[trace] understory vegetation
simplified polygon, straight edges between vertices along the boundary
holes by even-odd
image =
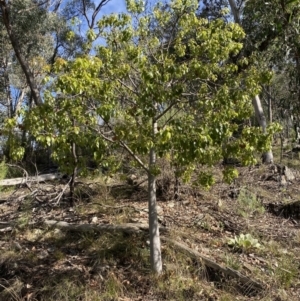
[[[297,179],[285,186],[281,186],[271,166],[238,167],[240,177],[231,185],[224,183],[221,174],[222,164],[214,170],[218,182],[208,191],[186,184],[180,185],[180,198],[174,201],[172,184],[161,193],[158,203],[158,214],[161,228],[163,271],[161,275],[152,274],[149,259],[149,234],[146,228],[124,230],[117,228],[110,230],[97,228],[98,225],[148,225],[147,186],[143,178],[138,178],[135,183],[126,181],[136,169],[132,169],[129,174],[121,173],[111,177],[103,176],[79,178],[76,185],[76,204],[73,208],[68,205],[68,192],[57,202],[54,197],[67,184],[60,181],[34,184],[30,188],[20,187],[2,190],[1,207],[1,229],[0,248],[1,282],[0,297],[4,300],[158,300],[299,300],[299,259],[300,235],[297,226],[300,215],[298,189],[299,173],[292,169]],[[67,228],[63,225],[42,223],[49,220],[65,222],[75,228]],[[285,158],[286,166],[299,166],[299,160]],[[288,204],[296,206],[286,212]],[[264,180],[267,175],[274,175],[272,179]],[[233,270],[237,275],[226,273]],[[88,224],[88,228],[80,227]]]

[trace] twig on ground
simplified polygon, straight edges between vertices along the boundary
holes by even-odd
[[[50,202],[56,201],[55,204],[56,205],[58,205],[64,193],[69,186],[71,182],[72,178],[70,178],[70,179],[66,185],[64,186],[62,190],[54,199],[50,200]]]

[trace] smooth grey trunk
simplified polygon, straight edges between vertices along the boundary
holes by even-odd
[[[266,119],[261,103],[260,99],[258,95],[256,95],[252,101],[255,111],[256,118],[264,133],[266,132],[267,123]],[[235,1],[236,0],[229,0],[229,2],[234,19],[235,23],[241,25],[240,17],[240,13]],[[267,152],[262,154],[262,159],[263,163],[273,163],[273,154],[271,150]]]
[[[157,211],[156,186],[156,177],[153,173],[153,169],[155,168],[156,160],[156,154],[153,146],[150,151],[149,158],[148,184],[148,198],[149,220],[150,244],[150,258],[152,271],[158,274],[162,272],[162,266],[161,245],[158,220]],[[153,121],[152,129],[154,138],[157,132],[157,123]]]
[[[263,131],[263,133],[266,133],[267,123],[267,122],[260,99],[258,95],[256,95],[252,101],[255,111],[256,118]],[[263,163],[273,163],[273,154],[271,150],[268,151],[262,154],[262,159]]]
[[[272,123],[273,121],[272,106],[272,101],[271,90],[269,86],[267,88],[268,96],[267,94],[268,99],[267,97],[268,112],[268,115],[269,123]]]
[[[280,139],[280,164],[282,163],[283,157],[283,150],[284,140],[284,136],[281,132]]]
[[[295,140],[296,144],[298,144],[299,146],[300,142],[300,128],[299,123],[294,121],[294,126],[295,136]]]
[[[232,14],[233,14],[235,23],[240,24],[240,13],[237,7],[235,0],[229,0],[229,3],[231,8]]]
[[[5,64],[5,70],[3,75],[4,79],[4,87],[6,94],[6,98],[7,98],[6,102],[7,110],[7,116],[8,118],[12,118],[13,116],[13,104],[11,92],[10,85],[9,75],[7,69],[7,61]]]
[[[73,158],[74,161],[73,162],[74,166],[73,167],[72,177],[70,183],[70,205],[73,206],[75,202],[75,195],[74,197],[75,189],[75,179],[77,175],[78,167],[78,158],[76,148],[76,143],[72,141],[71,146]],[[74,119],[73,120],[73,127],[77,126],[76,125],[76,123]]]
[[[76,143],[74,142],[73,141],[71,145],[72,149],[72,153],[74,162],[74,165],[71,180],[69,186],[70,184],[70,206],[73,206],[75,202],[75,195],[74,197],[75,189],[75,181],[78,169],[78,160],[76,150]]]

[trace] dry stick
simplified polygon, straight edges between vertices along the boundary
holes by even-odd
[[[96,225],[88,224],[70,224],[66,222],[62,221],[48,220],[44,220],[45,225],[63,230],[69,231],[88,232],[94,231],[99,232],[113,232],[120,231],[126,233],[132,234],[133,233],[142,233],[148,230],[148,224],[140,223],[132,223],[113,225],[115,224],[100,224]]]
[[[50,202],[55,201],[56,201],[55,205],[58,205],[65,191],[69,186],[71,181],[72,181],[72,177],[71,177],[67,184],[66,184],[62,190],[58,195],[58,196],[51,200],[50,201]]]
[[[13,164],[7,164],[7,166],[14,167],[21,169],[23,172],[23,179],[25,176],[25,184],[27,188],[31,191],[32,191],[30,187],[27,182],[28,180],[28,176],[29,178],[28,172],[23,168],[17,165]],[[13,195],[17,190],[16,190],[11,194]]]
[[[60,174],[44,174],[42,175],[34,176],[30,176],[26,179],[19,177],[21,178],[16,178],[0,180],[0,185],[3,186],[12,186],[20,184],[25,184],[27,180],[27,182],[36,182],[53,180],[62,178]]]
[[[132,209],[137,212],[142,212],[140,211],[147,212],[147,210],[145,209],[139,209],[133,206],[134,205],[129,205],[113,206],[107,205],[99,203],[91,203],[87,205],[95,205],[100,206],[105,208],[109,208],[115,210],[126,208],[128,208]],[[78,205],[81,206],[86,206],[86,204],[82,204],[84,205]]]
[[[34,196],[38,191],[39,190],[35,190],[33,191],[28,183],[29,174],[28,173],[25,169],[17,165],[13,164],[7,164],[7,166],[18,168],[22,170],[24,175],[23,174],[23,178],[25,178],[25,183],[24,183],[28,189],[29,189],[30,193],[22,197],[22,199],[24,199],[29,196]],[[40,202],[42,202],[42,200],[41,200],[36,196],[34,197]],[[18,190],[15,190],[12,195],[17,191]]]
[[[0,229],[0,233],[5,233],[10,232],[14,229],[11,227],[5,227],[7,228],[2,228]]]
[[[248,277],[243,275],[239,272],[233,269],[228,267],[224,267],[220,265],[208,258],[202,255],[198,252],[188,247],[182,243],[162,236],[161,239],[172,244],[180,250],[197,260],[197,261],[202,262],[208,267],[221,272],[225,275],[238,279],[242,284],[253,289],[254,289],[259,292],[263,290],[263,285],[256,281],[251,279]]]

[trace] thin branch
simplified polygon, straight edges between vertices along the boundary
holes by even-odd
[[[157,121],[162,117],[169,111],[177,104],[180,102],[178,100],[176,101],[169,105],[170,106],[166,108],[163,112],[158,115],[153,119],[155,123],[155,121]]]
[[[95,27],[94,26],[95,20],[98,14],[104,5],[105,5],[109,2],[111,1],[109,0],[104,0],[100,1],[100,2],[94,11],[92,17],[91,28]]]
[[[56,201],[55,205],[58,205],[64,193],[68,187],[69,187],[72,180],[72,177],[71,177],[67,184],[64,186],[62,190],[54,199],[50,200],[51,201],[49,202]]]
[[[182,109],[179,108],[174,114],[167,119],[162,127],[162,128],[168,124],[174,117],[174,116],[178,114]]]
[[[120,140],[119,142],[127,151],[140,165],[148,174],[149,170],[144,164],[134,153],[127,145],[126,143]]]
[[[123,86],[133,93],[133,94],[137,95],[139,94],[130,87],[122,81],[119,79],[116,80]]]
[[[134,81],[130,75],[129,74],[129,78],[132,84],[135,88],[136,90],[137,88],[137,86],[134,82]]]
[[[85,0],[82,0],[83,11],[83,15],[85,18],[88,24],[88,26],[91,30],[91,26],[90,21],[87,15],[86,7],[86,3]]]
[[[147,173],[149,172],[149,168],[147,168],[147,167],[140,159],[130,148],[124,141],[120,140],[118,140],[117,143],[119,143],[134,159]],[[102,134],[102,132],[96,130],[96,132],[100,134],[102,138],[103,138],[107,141],[111,142],[112,143],[116,143],[116,142]],[[111,125],[108,123],[104,121],[105,123],[109,128],[112,132],[112,133],[116,134],[115,133]],[[102,116],[100,116],[103,120]]]

